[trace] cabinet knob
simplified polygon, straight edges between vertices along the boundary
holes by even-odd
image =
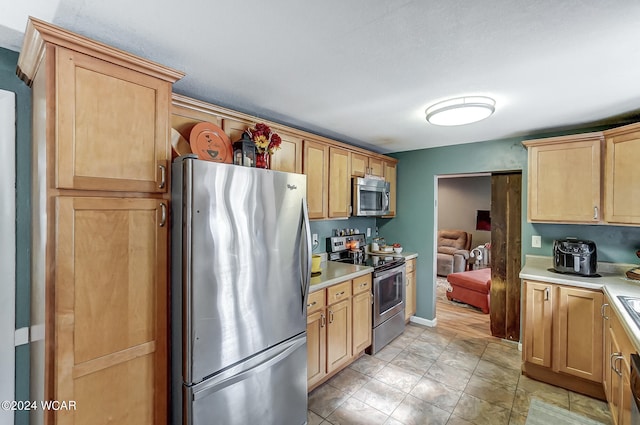
[[[547,301],[549,300],[550,288],[548,287],[546,287],[544,293],[544,300]]]
[[[594,206],[594,215],[593,219],[596,220],[598,219],[598,207],[596,206]]]
[[[610,319],[609,318],[606,314],[606,307],[610,306],[609,305],[608,303],[605,303],[601,305],[601,316],[606,320]]]

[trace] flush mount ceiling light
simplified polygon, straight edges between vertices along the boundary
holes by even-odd
[[[426,109],[426,118],[431,124],[445,126],[452,126],[468,124],[482,120],[490,116],[495,111],[495,101],[491,98],[483,96],[469,96],[446,100],[435,104]]]

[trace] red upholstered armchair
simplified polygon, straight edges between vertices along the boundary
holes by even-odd
[[[472,240],[472,234],[460,230],[438,230],[437,255],[437,275],[444,276],[453,273],[465,271],[467,266]]]

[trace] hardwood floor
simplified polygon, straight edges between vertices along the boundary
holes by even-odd
[[[444,289],[439,287],[437,292],[436,305],[437,328],[472,337],[491,338],[490,323],[490,315],[482,313],[479,309],[447,300]]]

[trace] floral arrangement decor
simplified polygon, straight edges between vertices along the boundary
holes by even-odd
[[[282,141],[279,135],[275,133],[264,123],[257,123],[254,128],[248,128],[245,132],[254,143],[256,147],[256,167],[261,168],[270,168],[270,155],[273,155],[275,151],[279,149]]]

